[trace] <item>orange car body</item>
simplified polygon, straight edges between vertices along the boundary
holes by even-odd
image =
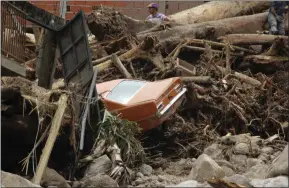
[[[142,131],[147,131],[157,127],[170,117],[176,110],[181,104],[185,97],[186,89],[178,77],[173,77],[175,78],[171,78],[159,81],[152,82],[137,80],[126,79],[122,79],[114,80],[102,83],[96,85],[98,93],[100,94],[103,102],[107,111],[122,115],[120,117],[127,120],[134,121],[138,123],[142,129]]]

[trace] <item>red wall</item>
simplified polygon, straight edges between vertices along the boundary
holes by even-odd
[[[146,6],[153,1],[67,1],[67,5],[70,10],[67,10],[66,19],[71,19],[75,13],[82,9],[86,13],[91,11],[94,6],[104,5],[105,6],[115,7],[115,9],[127,15],[136,19],[145,19],[148,15],[148,11]],[[204,3],[204,1],[170,1],[166,3],[168,4],[168,9],[166,9],[165,14],[169,15]],[[59,1],[31,1],[31,3],[54,14],[59,15]],[[159,3],[159,1],[155,1],[153,2]]]

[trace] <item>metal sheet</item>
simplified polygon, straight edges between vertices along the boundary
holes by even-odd
[[[79,76],[78,82],[84,87],[92,78],[93,74],[93,69],[89,45],[85,28],[85,23],[83,11],[80,11],[77,15],[64,26],[57,34],[57,38],[61,54],[61,58],[63,66],[63,72],[65,80],[67,83],[73,78],[71,77]]]

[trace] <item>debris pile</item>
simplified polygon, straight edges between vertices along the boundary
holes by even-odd
[[[238,9],[233,2],[223,2],[234,8],[232,15],[223,14],[218,18],[200,16],[199,20],[193,22],[174,15],[175,23],[158,25],[149,30],[143,29],[140,33],[138,29],[147,27],[144,22],[133,20],[112,9],[102,6],[87,15],[87,25],[94,37],[89,37],[93,67],[97,74],[97,83],[119,79],[133,79],[155,81],[178,76],[187,88],[185,103],[157,129],[142,133],[136,123],[121,118],[121,114],[109,113],[104,105],[100,108],[104,120],[97,124],[90,119],[85,142],[85,151],[81,154],[77,151],[81,126],[76,123],[78,119],[74,103],[85,103],[84,98],[73,92],[64,84],[58,85],[62,80],[55,80],[51,90],[38,87],[35,82],[15,77],[2,77],[1,103],[2,127],[5,132],[4,160],[12,162],[4,164],[3,170],[29,176],[27,178],[35,183],[35,168],[46,139],[56,141],[47,168],[43,169],[42,179],[37,183],[44,187],[56,185],[68,187],[103,186],[164,187],[168,186],[185,187],[213,187],[288,186],[288,155],[289,97],[289,57],[288,37],[260,34],[256,34],[257,30],[265,30],[268,4],[264,2],[242,2]],[[213,10],[221,2],[211,2],[194,9]],[[27,173],[22,172],[18,164],[22,160]],[[9,142],[10,134],[14,134],[16,142]],[[258,14],[253,14],[250,8],[251,4]],[[8,158],[14,151],[16,155],[12,158]],[[15,152],[16,147],[24,150]]]

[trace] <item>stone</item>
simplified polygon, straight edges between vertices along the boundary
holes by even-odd
[[[265,179],[254,179],[250,181],[250,184],[255,187],[287,187],[289,186],[288,183],[288,176],[279,176],[277,177]]]
[[[1,187],[41,187],[41,186],[34,184],[28,180],[18,175],[7,172],[1,170]]]
[[[233,164],[226,160],[215,160],[216,163],[220,166],[226,166],[232,169],[234,169],[234,166],[232,165]]]
[[[263,147],[261,150],[262,153],[270,154],[273,153],[273,148],[271,147]]]
[[[246,162],[247,163],[247,167],[249,168],[253,166],[255,166],[259,164],[264,164],[264,162],[260,159],[252,158],[248,158]]]
[[[158,175],[158,180],[159,182],[163,182],[167,180],[167,178],[166,177],[162,175]]]
[[[195,180],[199,182],[203,182],[209,179],[214,177],[219,178],[221,178],[225,176],[225,173],[221,167],[211,158],[207,155],[205,154],[201,154],[195,162],[193,166],[189,175],[189,179],[191,180]]]
[[[141,178],[138,178],[135,180],[135,184],[138,185],[145,183],[143,182],[145,181]]]
[[[240,154],[245,155],[249,154],[249,148],[248,144],[244,143],[237,143],[234,147],[234,153],[236,154]]]
[[[225,172],[225,176],[231,176],[235,174],[235,172],[230,168],[226,166],[221,166],[221,167],[224,171]]]
[[[245,155],[232,155],[231,160],[232,163],[237,166],[246,166],[246,164],[247,156]]]
[[[287,175],[288,177],[288,143],[287,145],[283,150],[281,154],[275,159],[273,160],[271,165],[270,166],[269,172],[268,172],[266,177],[268,178],[277,176],[282,175]]]
[[[208,155],[209,156],[213,159],[218,159],[223,158],[223,149],[224,147],[222,145],[214,143],[215,144],[213,144],[210,146],[206,148],[205,149],[203,153]]]
[[[118,183],[110,177],[107,175],[99,174],[95,176],[89,178],[84,181],[83,187],[119,187]]]
[[[146,164],[143,164],[140,168],[140,172],[145,176],[150,176],[153,172],[153,168],[150,166]]]
[[[143,178],[145,176],[140,172],[139,171],[136,175],[136,177]]]
[[[51,186],[64,187],[68,188],[71,187],[61,175],[59,174],[53,169],[47,167],[45,170],[41,180],[41,186],[46,187]]]
[[[181,161],[178,162],[179,165],[185,165],[187,161],[188,160],[183,158],[179,160]]]
[[[189,180],[187,181],[181,182],[181,183],[173,187],[197,187],[198,186],[198,182],[194,180]]]
[[[244,176],[243,176],[239,174],[236,174],[228,177],[224,177],[223,179],[229,182],[234,183],[240,185],[242,185],[246,187],[251,187],[251,185],[249,179]]]
[[[104,174],[111,170],[112,164],[112,163],[108,156],[106,155],[104,155],[98,158],[93,160],[88,166],[85,172],[85,177],[87,178],[95,176],[99,174]]]
[[[250,180],[255,179],[265,179],[267,173],[269,168],[269,166],[264,164],[258,164],[260,165],[256,165],[248,169],[249,170],[245,173],[243,175]]]
[[[258,160],[259,159],[266,163],[270,160],[270,155],[265,153],[262,153],[262,154],[258,156]]]

